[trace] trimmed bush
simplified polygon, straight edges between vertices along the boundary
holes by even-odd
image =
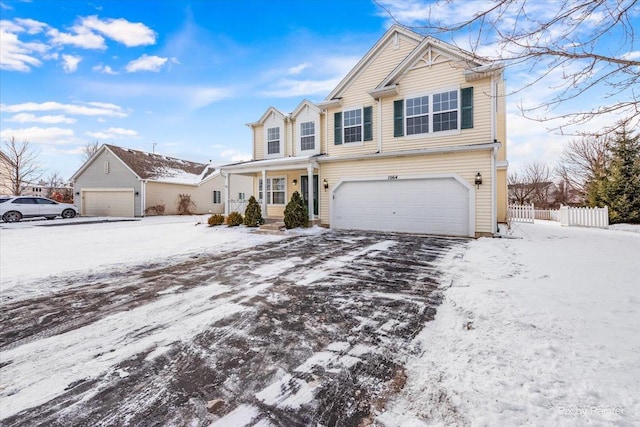
[[[292,195],[290,202],[286,206],[284,214],[284,220],[286,228],[289,229],[299,227],[308,227],[308,212],[303,200],[298,191],[295,191]]]
[[[257,227],[265,223],[261,213],[261,207],[253,195],[249,199],[248,204],[245,210],[244,225],[250,227]]]
[[[242,224],[243,223],[243,219],[242,215],[238,212],[230,212],[226,219],[226,224],[231,227],[232,226],[238,226]]]
[[[213,215],[209,217],[208,222],[209,226],[214,226],[221,225],[224,223],[225,219],[224,215],[220,214],[213,214]]]

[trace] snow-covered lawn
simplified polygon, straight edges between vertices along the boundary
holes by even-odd
[[[272,235],[257,233],[252,229],[241,227],[229,228],[225,226],[209,227],[207,223],[208,215],[192,216],[164,216],[148,217],[134,221],[94,223],[107,218],[75,218],[70,220],[30,221],[8,224],[3,223],[0,227],[0,290],[3,297],[28,290],[23,287],[33,285],[34,279],[75,273],[87,275],[106,269],[122,268],[127,265],[165,260],[170,257],[174,261],[194,255],[219,253],[253,246],[270,241],[282,239],[285,235]],[[30,288],[35,293],[43,289]],[[11,289],[19,286],[23,289]]]
[[[560,227],[557,223],[536,220],[536,224],[515,224],[513,236],[521,239],[479,239],[464,247],[455,247],[444,259],[442,266],[447,273],[450,286],[433,322],[428,323],[416,340],[424,352],[421,357],[408,361],[408,382],[401,394],[378,419],[387,426],[460,425],[514,426],[519,425],[603,425],[640,426],[640,239],[640,226],[615,226],[608,230]]]

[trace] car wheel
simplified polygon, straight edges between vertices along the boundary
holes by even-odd
[[[22,216],[20,212],[15,211],[11,211],[6,213],[2,217],[5,222],[17,222],[21,220]]]
[[[66,209],[62,212],[61,216],[66,219],[69,218],[73,218],[76,216],[76,212],[72,209]]]

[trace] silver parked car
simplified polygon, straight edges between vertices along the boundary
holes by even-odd
[[[42,197],[23,196],[0,197],[0,216],[4,222],[14,222],[19,221],[23,218],[38,217],[44,217],[48,219],[53,219],[58,216],[65,218],[72,218],[76,216],[78,212],[74,205],[65,203],[60,203],[53,200]]]

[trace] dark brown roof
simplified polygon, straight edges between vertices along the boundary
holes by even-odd
[[[106,147],[110,150],[135,173],[141,178],[145,179],[161,181],[177,181],[196,184],[212,174],[216,169],[206,164],[193,162],[157,154],[105,144]]]

